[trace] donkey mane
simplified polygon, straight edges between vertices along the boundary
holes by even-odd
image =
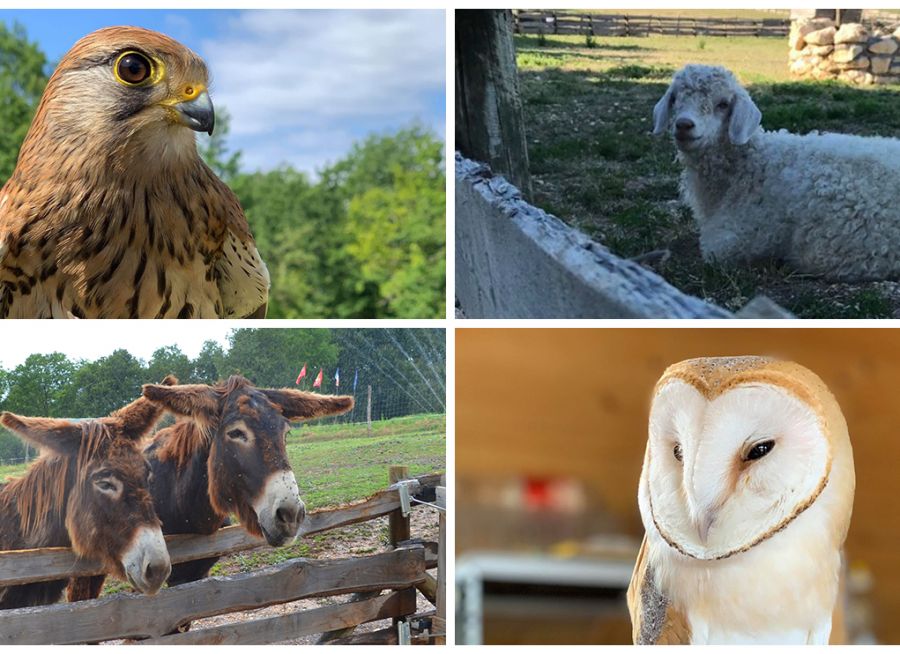
[[[88,463],[104,445],[115,438],[104,423],[92,420],[80,422],[83,437],[76,457],[45,451],[27,470],[24,476],[10,481],[2,491],[15,497],[20,520],[20,527],[23,537],[27,538],[52,529],[54,522],[62,522],[70,489],[68,485],[72,463],[76,464],[73,471],[76,484],[82,481]]]
[[[202,452],[209,447],[212,430],[218,426],[218,415],[211,415],[204,412],[204,414],[188,418],[180,418],[172,425],[157,432],[151,443],[157,447],[156,453],[161,461],[173,460],[180,469],[197,454]],[[226,380],[215,385],[211,385],[209,389],[216,397],[219,405],[233,394],[246,388],[254,388],[251,382],[240,375],[232,375]]]

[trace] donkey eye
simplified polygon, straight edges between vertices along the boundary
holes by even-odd
[[[727,100],[721,100],[717,105],[717,109],[722,110],[727,110],[730,106],[730,102]]]
[[[233,429],[229,431],[228,430],[227,435],[230,439],[243,441],[247,441],[247,436],[242,430],[238,429]]]
[[[683,457],[682,450],[680,444],[676,444],[673,449],[673,455],[676,460],[682,463]]]
[[[676,97],[675,93],[671,93],[670,96],[669,103],[670,105],[674,105],[675,103]]]
[[[102,478],[94,480],[94,484],[97,490],[105,494],[117,494],[121,492],[120,484],[115,480],[108,478]]]

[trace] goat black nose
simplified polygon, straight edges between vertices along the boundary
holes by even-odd
[[[688,118],[683,117],[676,119],[675,126],[678,131],[685,132],[690,130],[694,128],[695,124],[692,120]]]

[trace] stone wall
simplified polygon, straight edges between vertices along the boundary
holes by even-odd
[[[790,46],[789,64],[791,75],[806,79],[838,79],[856,84],[900,84],[900,26],[886,27],[869,27],[860,23],[845,23],[838,25],[830,18],[793,17],[789,40]]]

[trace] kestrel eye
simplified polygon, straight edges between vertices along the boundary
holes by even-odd
[[[683,461],[683,455],[681,447],[679,444],[676,444],[673,449],[673,455],[676,460],[680,462]]]
[[[761,458],[768,454],[773,449],[775,444],[775,440],[769,440],[758,443],[749,450],[746,456],[746,460],[756,460]]]
[[[116,64],[116,76],[118,80],[127,85],[138,85],[150,78],[152,71],[152,65],[148,58],[141,54],[136,52],[127,52],[120,56]]]

